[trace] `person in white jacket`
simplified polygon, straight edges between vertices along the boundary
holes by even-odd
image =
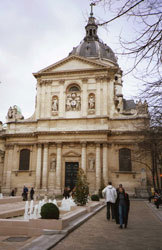
[[[108,182],[108,186],[103,189],[102,192],[102,193],[106,200],[107,204],[107,220],[110,220],[110,206],[111,208],[111,213],[112,219],[115,219],[115,204],[117,196],[117,193],[115,188],[113,187],[111,182]]]

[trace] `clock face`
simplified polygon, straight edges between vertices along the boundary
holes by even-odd
[[[76,100],[72,100],[71,102],[71,106],[74,107],[76,106]]]

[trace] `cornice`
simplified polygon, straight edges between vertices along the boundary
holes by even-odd
[[[116,135],[114,136],[127,135],[136,135],[134,136],[140,135],[144,135],[143,131],[142,130],[140,131],[127,131],[129,130],[123,131],[118,131],[120,130],[116,131],[118,130],[115,131],[111,130],[108,134],[108,136],[112,136]]]
[[[72,70],[65,70],[53,72],[42,72],[38,73],[40,72],[34,74],[35,77],[38,78],[36,77],[47,76],[51,76],[64,75],[64,76],[68,75],[72,74],[70,75],[82,74],[98,72],[107,72],[108,74],[112,73],[115,74],[117,70],[118,69],[112,68],[108,68],[104,67],[106,68],[100,68],[88,69]]]

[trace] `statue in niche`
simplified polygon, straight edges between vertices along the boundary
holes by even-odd
[[[58,111],[58,98],[56,97],[55,96],[52,102],[52,111]]]
[[[56,171],[56,158],[54,156],[51,160],[50,165],[50,170],[52,171]]]
[[[89,171],[94,171],[95,169],[95,160],[93,158],[89,158],[88,162],[89,160]]]
[[[94,95],[90,95],[89,97],[88,106],[89,104],[89,109],[95,109],[95,99]]]

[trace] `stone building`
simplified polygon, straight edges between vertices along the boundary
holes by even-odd
[[[117,59],[112,49],[101,41],[97,34],[98,27],[91,11],[88,22],[85,28],[86,34],[81,43],[70,52],[68,57],[33,74],[37,81],[37,91],[35,113],[28,119],[24,119],[19,108],[16,106],[10,107],[7,116],[7,127],[4,129],[0,123],[0,178],[1,191],[6,194],[9,194],[12,188],[17,188],[19,195],[22,191],[23,184],[29,187],[34,187],[40,194],[49,193],[53,193],[58,194],[62,193],[65,186],[75,187],[76,177],[78,168],[81,167],[85,172],[87,176],[91,193],[97,192],[105,184],[110,181],[116,186],[121,182],[128,192],[133,194],[136,188],[146,187],[147,178],[149,178],[149,173],[143,165],[132,160],[137,151],[141,151],[136,142],[137,138],[142,138],[142,133],[140,132],[149,122],[148,116],[147,103],[139,102],[135,104],[133,100],[124,100],[122,92],[122,71],[117,63]]]

